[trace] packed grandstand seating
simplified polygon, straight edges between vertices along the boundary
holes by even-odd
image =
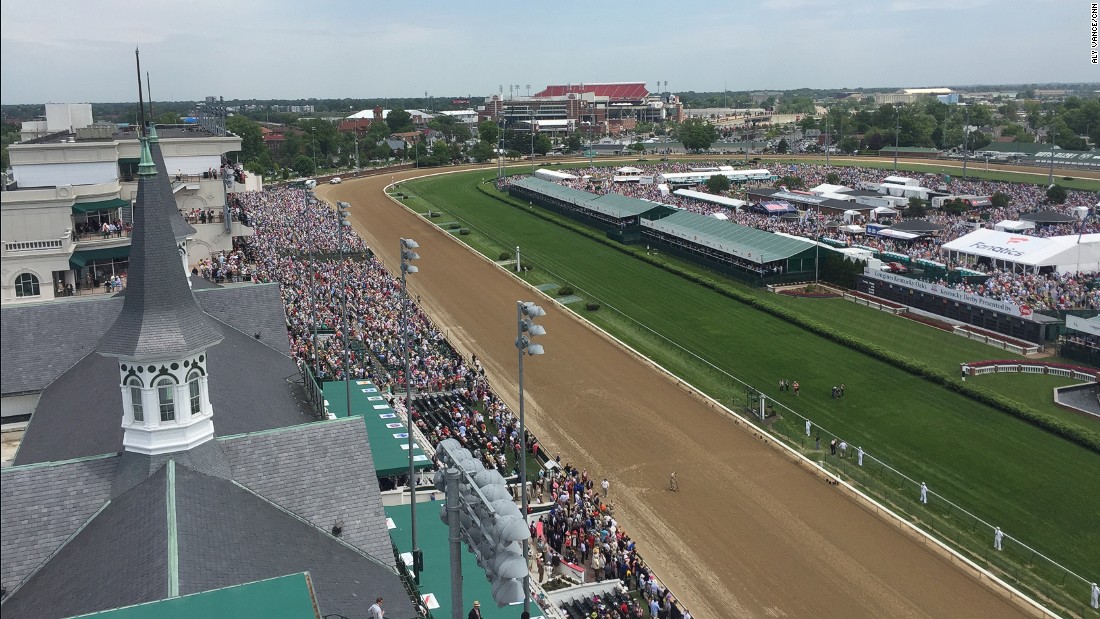
[[[840,227],[846,222],[811,208],[804,211],[798,219],[774,217],[744,209],[735,211],[717,204],[663,192],[659,185],[634,182],[614,182],[612,168],[591,167],[568,170],[578,178],[560,181],[563,185],[601,195],[614,193],[661,203],[705,215],[721,213],[734,223],[763,230],[813,238],[825,237],[853,246],[943,263],[949,268],[962,266],[945,261],[940,250],[942,245],[973,231],[979,215],[976,211],[955,214],[929,208],[921,219],[946,226],[941,232],[908,241],[863,234],[853,235],[842,232]],[[1042,275],[1011,274],[979,266],[978,270],[989,272],[992,277],[985,286],[963,282],[952,285],[980,295],[1027,304],[1034,309],[1100,309],[1100,282],[1096,273],[1065,273]],[[1076,207],[1094,207],[1096,197],[1094,193],[1070,190],[1063,205],[1048,204],[1043,185],[952,178],[947,182],[941,174],[910,174],[924,187],[941,187],[951,195],[992,195],[999,192],[1009,196],[1008,207],[985,209],[983,221],[988,223],[1020,219],[1020,215],[1042,209],[1072,216]],[[862,183],[879,183],[887,172],[881,170],[842,166],[767,164],[767,168],[777,177],[797,176],[807,188],[825,183],[828,175],[836,174],[844,186],[857,187]],[[1081,224],[1041,225],[1015,233],[1041,237],[1100,232],[1100,217],[1093,216]],[[721,162],[663,163],[657,164],[635,164],[643,176],[717,166]],[[772,183],[752,182],[728,191],[729,197],[747,199],[743,190],[756,187],[771,187]],[[690,189],[706,193],[706,186],[698,185]],[[522,178],[514,175],[507,182]]]
[[[400,330],[400,285],[351,230],[343,239],[345,253],[355,252],[355,258],[342,257],[336,235],[340,229],[335,211],[304,190],[283,188],[239,194],[239,206],[254,225],[255,234],[233,252],[202,261],[196,273],[212,280],[248,279],[281,284],[293,357],[317,370],[322,381],[343,379],[343,341],[341,308],[347,296],[350,373],[354,378],[368,378],[385,389],[398,413],[405,413],[403,398],[393,396],[404,391],[404,364]],[[409,316],[412,338],[412,381],[416,388],[411,418],[433,446],[446,438],[456,438],[490,467],[512,476],[519,449],[544,461],[537,439],[528,432],[520,442],[517,416],[494,394],[476,357],[466,360],[454,350],[422,311],[413,303]],[[610,505],[599,496],[600,490],[586,472],[566,464],[531,480],[531,504],[553,504],[532,528],[544,567],[563,560],[582,564],[595,580],[616,578],[670,609],[668,616],[681,617],[670,593],[659,584],[638,554],[635,544],[613,519]],[[583,601],[568,607],[566,613],[603,611],[605,617],[641,617],[640,607],[622,594]],[[313,335],[314,326],[319,330],[316,346]]]

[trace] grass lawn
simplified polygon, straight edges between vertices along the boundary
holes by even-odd
[[[528,276],[534,284],[549,282],[573,286],[578,296],[604,304],[598,312],[576,311],[726,404],[743,404],[745,390],[733,376],[789,404],[779,428],[796,438],[804,415],[826,436],[837,435],[916,480],[925,480],[931,489],[1087,578],[1100,573],[1100,499],[1096,479],[1100,455],[1051,435],[1010,416],[756,310],[478,192],[475,184],[492,173],[474,173],[438,177],[403,184],[402,190],[413,196],[404,202],[419,213],[431,208],[446,213],[437,222],[461,220],[473,233],[459,238],[493,259],[517,245],[535,269]],[[1007,357],[1006,353],[842,301],[783,299],[783,304],[805,304],[815,317],[871,337],[902,352],[954,368],[960,360]],[[998,385],[1035,407],[1043,402],[1031,393],[1050,393],[1048,382],[1026,383],[1032,376],[1018,375],[1012,385]],[[802,397],[777,393],[775,385],[781,377],[802,383]],[[829,398],[830,387],[842,382],[847,384],[847,397],[840,401]],[[897,493],[906,494],[901,481]]]

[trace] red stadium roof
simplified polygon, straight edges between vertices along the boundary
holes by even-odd
[[[612,100],[639,100],[649,95],[644,83],[595,83],[597,84],[557,85],[547,86],[544,90],[534,95],[536,97],[553,97],[562,96],[572,93],[594,92],[595,96],[606,97]]]

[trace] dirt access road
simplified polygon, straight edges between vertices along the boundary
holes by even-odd
[[[516,300],[535,300],[548,311],[540,320],[549,334],[540,339],[547,353],[525,361],[526,422],[548,450],[587,470],[592,477],[609,479],[619,525],[637,542],[645,558],[696,618],[709,619],[740,617],[1026,617],[1024,611],[899,528],[881,519],[811,468],[801,465],[621,346],[431,224],[388,199],[382,189],[392,178],[388,174],[317,188],[322,198],[350,201],[353,225],[391,271],[397,272],[399,238],[413,238],[420,243],[419,273],[409,277],[410,294],[418,295],[431,318],[464,354],[477,353],[495,389],[513,409],[517,406]],[[678,473],[679,493],[666,490],[671,471]],[[418,175],[396,172],[396,180]]]

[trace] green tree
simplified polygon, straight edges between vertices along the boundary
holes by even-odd
[[[785,187],[788,189],[801,189],[805,188],[805,183],[802,178],[792,175],[788,175],[780,178],[776,183],[776,187]]]
[[[825,182],[828,184],[839,185],[841,181],[839,174],[835,172],[831,172],[826,175]]]
[[[852,136],[846,136],[839,141],[837,146],[839,151],[843,153],[851,153],[858,150],[859,144],[858,140]]]
[[[568,152],[576,152],[581,150],[582,146],[582,141],[580,135],[577,133],[572,133],[566,138],[565,147]]]
[[[389,111],[385,120],[386,123],[390,129],[391,133],[399,133],[413,131],[414,127],[411,114],[405,110],[401,109],[394,109]]]
[[[776,147],[777,152],[782,154],[789,152],[789,144],[785,138],[782,138],[779,142]]]
[[[924,217],[927,211],[925,202],[919,198],[913,197],[909,199],[908,205],[904,212],[905,217],[916,218]]]
[[[493,145],[497,145],[500,134],[500,129],[496,122],[487,119],[478,124],[478,139]]]
[[[991,197],[991,203],[993,207],[998,208],[1003,208],[1008,206],[1010,202],[1010,198],[1007,194],[998,191],[994,193]]]
[[[723,174],[714,174],[707,179],[705,186],[710,193],[717,194],[728,191],[731,186],[730,178]]]
[[[534,152],[541,155],[546,155],[551,150],[553,146],[549,138],[545,135],[540,133],[535,136],[534,145]]]
[[[241,152],[242,159],[246,165],[259,159],[261,155],[268,152],[264,143],[260,125],[244,116],[240,115],[232,115],[226,121],[226,128],[242,139]]]
[[[476,162],[481,163],[491,160],[494,156],[494,150],[493,145],[486,141],[479,141],[477,145],[470,151],[470,155]]]
[[[646,149],[645,145],[639,142],[632,143],[628,146],[629,150],[639,153],[644,152]]]
[[[301,177],[312,175],[316,169],[316,165],[313,159],[304,155],[300,155],[295,159],[293,167],[296,173]]]
[[[1046,196],[1049,202],[1053,204],[1063,204],[1067,197],[1067,190],[1063,187],[1059,185],[1054,185],[1047,189]]]
[[[678,136],[686,149],[696,152],[706,150],[717,140],[717,133],[713,125],[700,119],[689,119],[681,123],[678,132]]]

